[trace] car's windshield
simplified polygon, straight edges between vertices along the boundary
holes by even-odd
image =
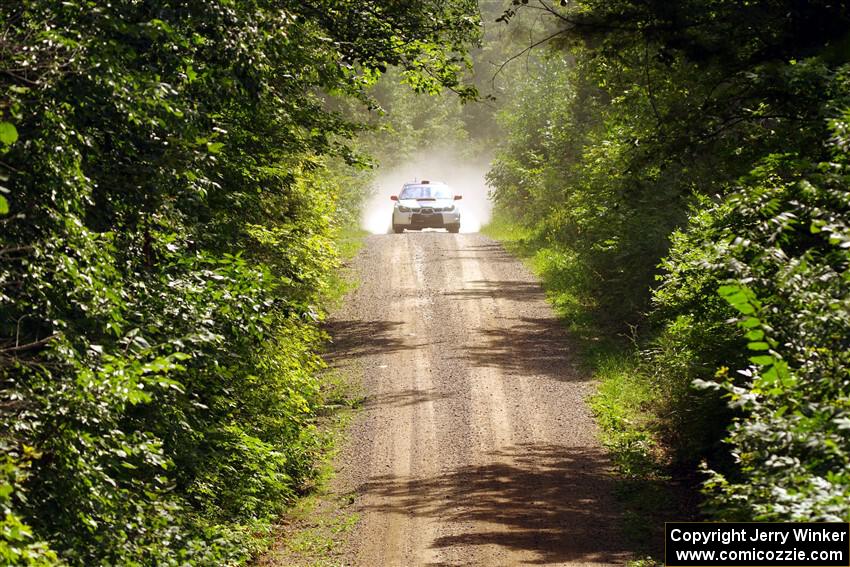
[[[434,185],[408,185],[401,191],[400,199],[453,199],[453,192],[448,186]]]

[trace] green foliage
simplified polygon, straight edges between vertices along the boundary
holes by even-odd
[[[655,433],[651,422],[651,415],[644,410],[652,404],[654,392],[636,371],[637,365],[635,361],[622,358],[616,351],[608,356],[602,358],[596,363],[597,378],[600,382],[600,388],[590,403],[604,433],[605,444],[611,451],[618,469],[626,478],[638,479],[650,476],[655,472],[657,459],[653,457],[657,451]]]
[[[640,362],[632,379],[654,398],[643,408],[653,416],[638,426],[604,423],[609,434],[638,435],[646,427],[664,443],[675,471],[690,476],[702,460],[713,471],[706,486],[710,513],[741,519],[847,519],[848,439],[846,433],[848,324],[846,247],[847,191],[847,109],[850,105],[847,52],[849,7],[831,2],[634,2],[583,0],[558,8],[542,3],[513,3],[500,20],[516,25],[549,13],[541,28],[551,40],[547,52],[525,63],[533,72],[518,76],[517,96],[499,116],[507,134],[489,176],[500,215],[525,235],[526,246],[534,249],[556,303],[576,328],[605,335],[628,333],[636,336]],[[607,372],[603,390],[619,382]],[[608,405],[603,414],[612,420],[617,414]]]
[[[45,542],[34,540],[32,529],[22,521],[21,517],[12,510],[14,500],[22,489],[22,483],[27,479],[27,471],[33,459],[40,457],[33,447],[24,445],[19,452],[7,446],[2,447],[4,452],[0,466],[0,503],[4,516],[0,524],[0,532],[3,536],[0,540],[0,563],[7,565],[17,565],[36,567],[60,564],[58,558]]]
[[[95,2],[36,0],[3,4],[0,10],[0,78],[0,359],[3,530],[0,539],[0,561],[6,564],[142,565],[239,563],[253,551],[256,536],[313,476],[318,443],[314,422],[326,396],[319,380],[320,300],[328,294],[339,261],[335,241],[360,203],[360,174],[344,168],[363,161],[348,142],[361,128],[331,108],[331,98],[368,102],[367,89],[390,64],[404,68],[411,83],[421,74],[431,91],[440,85],[473,95],[460,81],[464,46],[476,33],[475,5],[467,1],[402,3],[221,1]]]
[[[677,373],[707,390],[727,393],[731,411],[723,421],[735,417],[730,437],[735,465],[715,461],[709,488],[711,510],[723,517],[781,519],[847,518],[847,480],[848,438],[839,427],[846,412],[848,302],[846,235],[848,214],[846,156],[840,137],[846,119],[834,122],[833,160],[818,165],[788,154],[767,156],[732,194],[719,203],[706,202],[687,229],[675,235],[670,257],[665,262],[668,272],[655,294],[659,307],[657,314],[668,319],[653,361],[666,383],[680,383]],[[699,399],[705,395],[690,390],[682,399]],[[729,321],[737,321],[738,333],[730,332]],[[676,351],[683,363],[675,366]]]
[[[768,157],[752,174],[739,192],[730,197],[726,214],[719,214],[716,222],[726,229],[728,283],[719,287],[719,293],[737,312],[737,324],[745,338],[750,362],[735,374],[720,372],[717,381],[702,384],[728,393],[730,404],[742,410],[743,416],[734,422],[729,439],[740,468],[737,475],[714,472],[708,484],[713,501],[725,516],[778,520],[782,519],[847,521],[850,484],[847,464],[850,460],[850,390],[850,341],[850,199],[847,191],[850,160],[842,135],[850,114],[835,122],[834,159],[815,166],[786,155]]]
[[[557,250],[570,258],[567,269],[571,294],[592,305],[594,318],[622,327],[647,307],[647,290],[655,274],[655,265],[644,262],[646,257],[660,257],[666,249],[668,233],[682,218],[680,189],[675,174],[640,164],[643,138],[651,138],[652,122],[623,123],[634,115],[633,107],[618,109],[615,105],[630,106],[633,101],[623,100],[606,107],[606,96],[595,84],[591,64],[578,68],[565,57],[556,54],[537,64],[541,76],[528,81],[527,91],[520,94],[501,115],[509,136],[488,177],[493,186],[496,205],[533,229],[540,244]]]

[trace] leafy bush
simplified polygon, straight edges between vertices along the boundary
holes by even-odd
[[[395,5],[355,2],[190,1],[112,2],[29,0],[1,7],[0,98],[0,360],[3,530],[0,536],[0,560],[8,564],[62,562],[79,565],[227,564],[241,562],[251,553],[255,536],[309,479],[318,442],[313,423],[324,396],[318,377],[319,302],[338,263],[334,239],[360,198],[345,165],[362,163],[348,142],[360,128],[331,109],[331,97],[367,102],[366,90],[388,65],[404,65],[412,81],[427,91],[445,84],[469,96],[474,92],[459,83],[463,46],[475,33],[474,5],[466,0]]]
[[[835,123],[834,160],[815,166],[786,155],[770,157],[753,173],[746,186],[729,200],[728,213],[717,218],[725,227],[730,281],[719,288],[719,293],[738,313],[738,325],[746,335],[750,364],[733,372],[721,367],[716,382],[701,382],[706,387],[719,388],[728,393],[731,405],[744,413],[733,425],[729,440],[741,471],[736,476],[714,472],[708,485],[713,497],[711,502],[723,516],[769,520],[840,521],[850,520],[850,472],[850,393],[847,388],[850,369],[850,203],[847,189],[850,181],[846,134],[850,113]]]
[[[704,447],[715,446],[723,433],[715,427],[703,431],[703,445],[689,424],[711,422],[700,414],[709,402],[715,409],[708,414],[724,425],[736,415],[729,438],[735,463],[714,460],[712,476],[708,484],[710,509],[720,517],[817,520],[847,518],[847,478],[848,438],[842,427],[846,405],[848,315],[847,194],[845,119],[834,121],[833,160],[817,165],[790,154],[770,155],[745,179],[736,192],[718,203],[704,201],[686,231],[675,234],[663,284],[655,290],[656,316],[669,320],[651,352],[661,382],[686,389],[671,393],[670,400],[691,400],[692,416],[678,414],[673,420],[687,439],[678,446],[692,446],[691,458],[713,456]],[[718,408],[715,391],[729,395],[729,409]],[[704,388],[702,393],[686,388],[691,381]],[[729,321],[737,321],[738,332],[731,332]]]

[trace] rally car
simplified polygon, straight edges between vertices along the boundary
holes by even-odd
[[[425,228],[444,228],[453,234],[460,231],[461,215],[460,208],[455,202],[463,197],[457,194],[447,185],[443,183],[424,180],[419,182],[406,183],[399,195],[390,197],[395,203],[392,216],[392,231],[399,234],[405,230],[421,230]]]

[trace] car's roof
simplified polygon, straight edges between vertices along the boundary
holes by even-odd
[[[437,187],[448,187],[447,183],[439,182],[408,182],[403,185],[404,188],[408,187],[419,186],[428,187],[432,186]]]

